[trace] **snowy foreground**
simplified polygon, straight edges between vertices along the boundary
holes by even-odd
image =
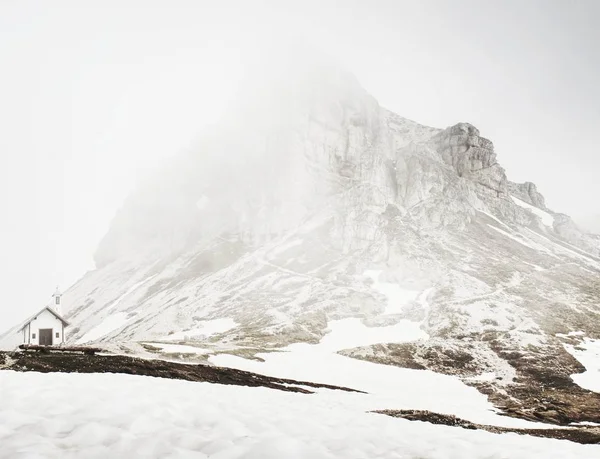
[[[0,458],[105,458],[154,457],[158,458],[265,459],[376,458],[600,458],[600,446],[582,445],[565,441],[506,434],[494,434],[391,418],[383,415],[366,413],[351,402],[370,396],[324,390],[312,395],[290,393],[263,388],[252,388],[170,380],[138,376],[107,374],[23,373],[0,371]]]
[[[330,323],[330,333],[317,345],[295,344],[279,352],[262,354],[265,363],[224,355],[210,357],[213,362],[271,375],[346,386],[362,390],[367,394],[320,389],[314,394],[299,394],[264,388],[251,388],[116,374],[77,374],[0,371],[0,458],[127,458],[134,457],[231,459],[412,458],[508,458],[600,458],[600,446],[511,434],[496,434],[394,418],[369,412],[378,409],[423,409],[456,415],[474,422],[515,427],[547,428],[551,426],[499,416],[483,395],[454,377],[434,373],[375,364],[339,355],[335,352],[348,344],[358,345],[399,336],[416,340],[421,332],[410,323],[378,328],[376,335],[355,318]]]

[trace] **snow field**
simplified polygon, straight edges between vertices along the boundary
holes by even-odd
[[[318,350],[329,352],[336,352],[344,349],[381,343],[414,341],[422,339],[428,339],[429,335],[422,330],[418,322],[406,320],[400,320],[397,324],[383,327],[367,327],[358,318],[350,318],[328,322],[328,327],[330,331],[323,337],[318,346]],[[295,348],[302,347],[299,343]]]
[[[69,374],[2,371],[0,375],[0,459],[27,458],[132,458],[289,459],[401,459],[427,458],[432,459],[537,459],[591,459],[600,455],[600,446],[582,445],[564,441],[507,434],[501,435],[410,421],[364,412],[361,407],[347,402],[365,395],[323,390],[311,395],[290,393],[275,390],[182,381],[120,374]]]
[[[264,363],[226,354],[221,354],[209,357],[209,361],[217,365],[236,368],[277,377],[318,382],[347,387],[367,392],[368,395],[354,396],[347,402],[360,411],[368,411],[384,409],[418,409],[450,414],[479,423],[511,427],[534,428],[548,428],[546,424],[534,423],[498,415],[495,409],[485,396],[472,387],[467,386],[457,377],[445,375],[425,370],[415,370],[373,363],[339,355],[338,350],[378,343],[397,343],[414,341],[419,338],[415,333],[419,323],[406,321],[416,327],[403,333],[402,327],[367,327],[355,318],[329,322],[329,333],[316,345],[300,343],[290,345],[278,352],[259,354]]]

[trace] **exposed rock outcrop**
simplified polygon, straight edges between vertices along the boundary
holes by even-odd
[[[514,433],[522,435],[529,435],[537,437],[552,438],[571,441],[584,444],[598,444],[600,441],[600,428],[596,426],[580,426],[567,428],[553,429],[536,429],[514,428],[502,427],[473,423],[455,416],[427,411],[413,410],[380,410],[374,412],[394,417],[407,419],[413,421],[419,421],[442,425],[474,430],[483,430],[494,433]]]
[[[523,201],[541,209],[544,210],[546,209],[545,199],[541,193],[539,193],[535,184],[531,182],[517,183],[509,181],[508,184],[508,190],[511,195],[515,196]]]
[[[439,133],[433,140],[444,161],[455,169],[459,177],[470,178],[475,182],[495,192],[498,196],[507,194],[507,180],[505,172],[497,162],[496,156],[492,142],[480,136],[479,130],[468,123],[460,123]]]

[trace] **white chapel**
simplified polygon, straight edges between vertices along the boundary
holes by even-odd
[[[50,346],[57,346],[62,345],[65,341],[65,328],[70,324],[61,316],[62,312],[61,302],[62,300],[62,295],[57,287],[50,303],[28,319],[19,330],[22,334],[23,344]]]

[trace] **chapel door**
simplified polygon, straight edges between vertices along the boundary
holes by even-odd
[[[42,345],[46,345],[51,346],[53,343],[53,330],[51,329],[39,329],[39,344]]]

